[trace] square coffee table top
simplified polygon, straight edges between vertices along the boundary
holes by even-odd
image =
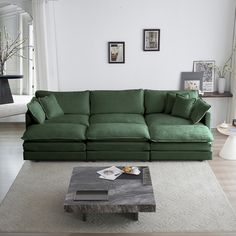
[[[102,167],[75,167],[73,170],[67,194],[64,203],[64,208],[68,211],[72,211],[77,210],[83,213],[127,213],[150,212],[155,212],[156,206],[153,190],[149,167],[145,166],[138,166],[141,172],[138,176],[126,174],[123,174],[113,181],[111,181],[99,178],[99,174],[96,172],[108,167],[106,166]],[[84,189],[85,184],[96,187],[97,186],[105,186],[109,189],[108,197],[108,201],[74,201],[74,196],[76,192],[80,189],[80,185]]]

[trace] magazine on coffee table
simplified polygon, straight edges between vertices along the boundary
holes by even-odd
[[[114,180],[120,176],[123,172],[122,170],[114,166],[110,167],[96,172],[100,175],[99,178],[110,180]]]

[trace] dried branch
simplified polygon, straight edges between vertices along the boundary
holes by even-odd
[[[0,31],[0,74],[3,74],[4,66],[7,60],[8,60],[14,56],[20,57],[26,59],[28,59],[27,58],[21,55],[20,52],[22,50],[26,48],[25,44],[27,40],[28,39],[20,39],[21,33],[19,32],[17,36],[14,40],[12,40],[6,30],[6,27],[4,27],[3,31]]]

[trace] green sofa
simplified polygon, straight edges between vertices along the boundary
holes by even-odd
[[[208,111],[198,124],[193,124],[191,120],[172,115],[164,112],[168,93],[186,95],[190,98],[198,98],[198,93],[195,91],[174,91],[144,90],[141,89],[137,90],[103,91],[63,92],[36,91],[36,98],[43,98],[53,93],[64,114],[45,120],[42,124],[37,124],[28,109],[26,116],[26,130],[23,136],[24,160],[52,161],[56,160],[69,161],[75,161],[120,160],[126,161],[135,160],[143,161],[164,160],[208,160],[212,158],[211,144],[213,139],[210,129],[210,114]]]

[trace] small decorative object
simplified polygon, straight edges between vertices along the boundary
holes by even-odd
[[[196,72],[203,72],[203,81],[202,79],[203,87],[203,92],[213,92],[214,90],[214,85],[215,69],[214,71],[215,65],[215,61],[211,60],[209,61],[194,61],[193,64],[193,71]]]
[[[220,123],[220,127],[223,128],[228,128],[228,124],[224,121],[221,125]]]
[[[223,77],[219,77],[218,80],[218,92],[220,93],[224,93],[225,89],[225,85],[226,79]]]
[[[181,75],[182,84],[181,89],[188,90],[196,90],[201,91],[202,89],[202,82],[203,72],[182,72]]]
[[[109,63],[125,63],[125,42],[108,42],[108,51]]]
[[[4,74],[5,62],[14,56],[25,58],[25,57],[20,54],[21,52],[25,47],[26,39],[21,39],[21,33],[19,33],[15,39],[12,39],[7,32],[5,27],[4,26],[3,31],[0,31],[0,76],[3,76]]]
[[[141,173],[141,172],[138,167],[136,167],[126,166],[122,168],[122,170],[125,174],[138,175]]]
[[[236,119],[233,119],[232,121],[232,125],[235,126],[236,126]]]
[[[124,173],[130,173],[132,171],[132,167],[130,166],[124,166],[122,169]]]
[[[144,29],[143,32],[143,50],[146,51],[160,51],[160,29]]]

